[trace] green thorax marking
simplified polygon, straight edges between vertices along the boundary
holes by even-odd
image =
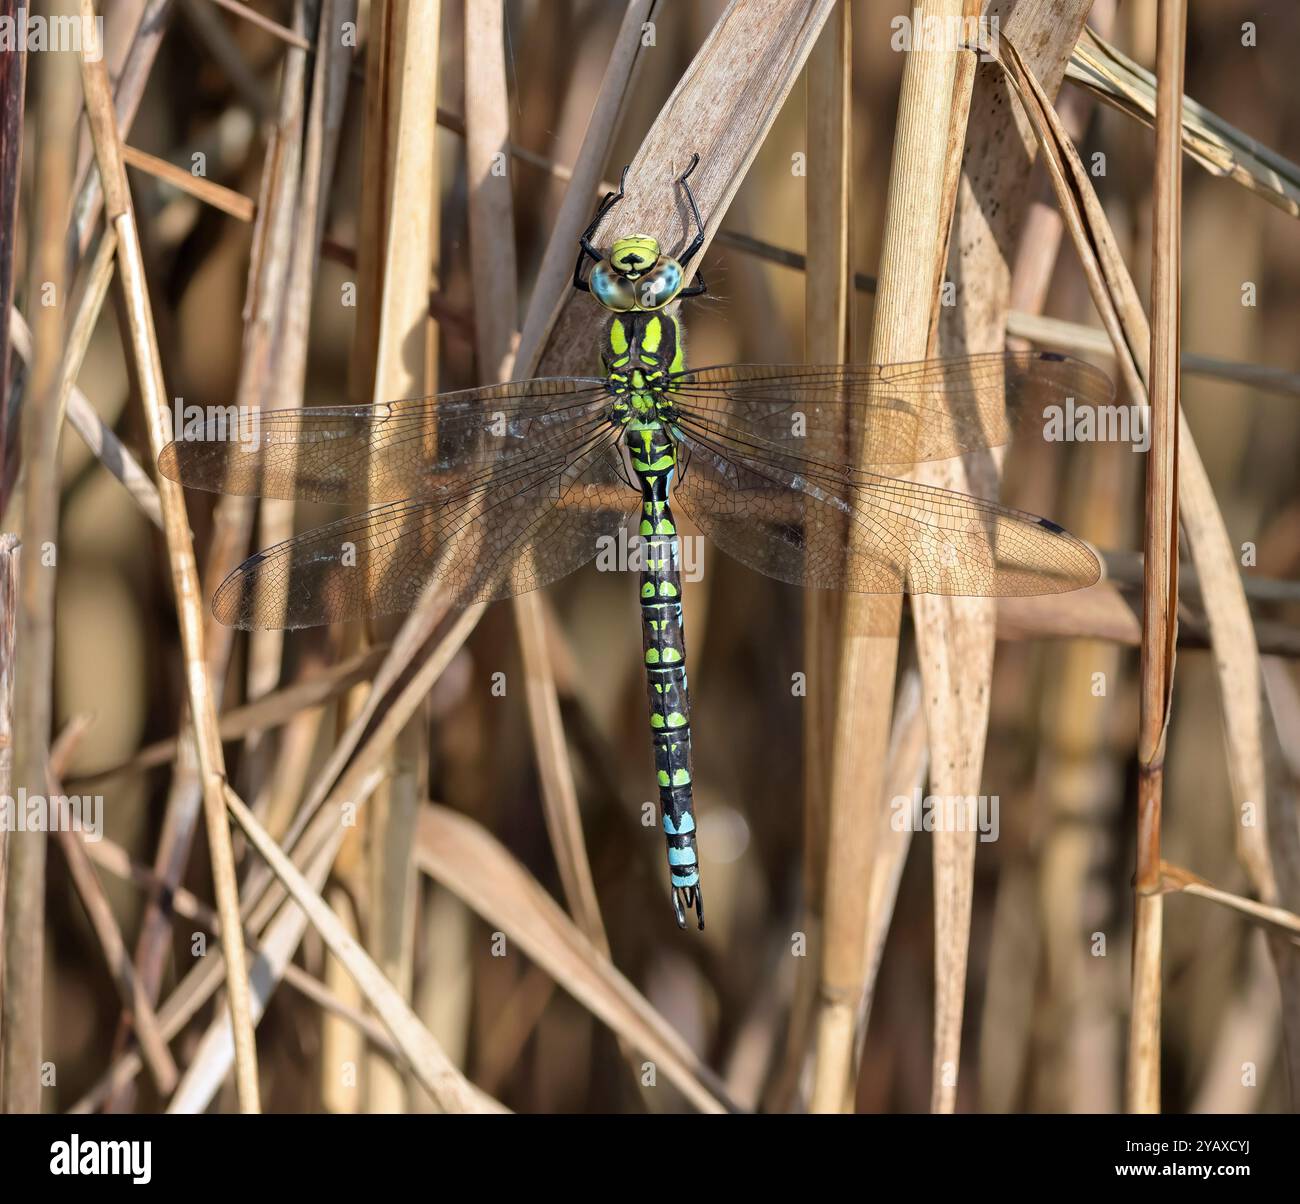
[[[634,416],[643,420],[656,418],[668,404],[663,395],[668,376],[684,369],[683,342],[679,323],[675,315],[659,313],[627,313],[613,316],[608,324],[602,356],[607,377],[613,388],[630,407],[623,420],[630,421]]]

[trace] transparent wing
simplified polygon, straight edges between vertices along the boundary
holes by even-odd
[[[1065,592],[1095,583],[1101,566],[1088,546],[1048,520],[959,493],[793,457],[753,444],[747,433],[717,432],[716,415],[705,421],[683,413],[678,430],[687,454],[685,469],[675,487],[675,498],[701,529],[725,552],[763,574],[794,584],[869,593],[922,593],[975,596],[1029,595]]]
[[[610,399],[600,378],[565,377],[535,379],[371,406],[322,407],[209,416],[162,450],[159,471],[184,485],[223,493],[338,503],[377,503],[437,495],[460,485],[467,469],[570,442],[576,425],[597,429]]]
[[[1047,407],[1063,405],[1070,396],[1079,404],[1105,405],[1114,397],[1110,378],[1090,364],[1049,352],[1011,352],[928,360],[899,365],[774,365],[713,367],[686,371],[673,377],[670,388],[679,408],[690,412],[698,428],[750,443],[757,451],[797,456],[826,465],[866,464],[894,467],[947,458],[1008,442],[1016,432],[1047,421]]]
[[[302,627],[410,610],[432,578],[439,578],[457,607],[527,592],[568,574],[598,554],[601,537],[617,537],[638,500],[623,478],[615,428],[605,423],[592,433],[581,427],[579,441],[486,465],[443,487],[435,497],[402,500],[317,528],[253,556],[226,578],[213,599],[213,612],[221,622],[238,627]]]

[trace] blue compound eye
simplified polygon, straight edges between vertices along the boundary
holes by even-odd
[[[679,263],[671,258],[662,257],[653,269],[634,283],[638,309],[653,310],[661,308],[666,305],[676,297],[682,286],[683,280],[683,272]]]
[[[636,304],[634,289],[638,285],[626,279],[615,272],[606,260],[593,267],[589,280],[589,284],[592,294],[603,307],[615,312],[626,312],[634,308]]]

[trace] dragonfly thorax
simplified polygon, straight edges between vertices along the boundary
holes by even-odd
[[[606,328],[602,354],[608,387],[616,399],[615,412],[624,422],[631,418],[671,420],[673,406],[667,394],[668,377],[683,368],[681,331],[676,318],[668,315],[635,313],[612,317]]]
[[[683,371],[684,357],[680,325],[673,315],[632,313],[612,317],[606,327],[602,350],[602,356],[606,377],[613,391],[625,392],[632,388],[663,389],[668,375]]]

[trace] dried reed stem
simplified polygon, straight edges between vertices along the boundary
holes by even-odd
[[[223,800],[224,761],[204,652],[203,604],[181,487],[165,479],[159,484],[187,673],[186,677],[217,902],[236,1050],[236,1083],[242,1112],[260,1111],[256,1056],[232,846]],[[152,454],[157,457],[164,445],[166,393],[139,241],[105,67],[82,53],[82,81],[106,205],[106,217],[117,233],[119,268],[125,297],[131,353],[144,404]],[[80,0],[83,22],[93,26],[95,15],[92,0]]]
[[[480,374],[490,383],[513,374],[518,305],[513,213],[507,157],[502,149],[509,142],[509,113],[504,61],[504,13],[501,0],[469,0],[465,10],[467,169],[470,186],[470,258],[473,271],[476,344]],[[586,847],[540,599],[532,593],[514,597],[513,607],[522,656],[529,721],[537,759],[547,829],[568,905],[582,930],[595,946],[608,953],[608,944]]]
[[[1202,576],[1207,619],[1215,652],[1214,663],[1222,696],[1239,855],[1263,899],[1272,900],[1278,889],[1272,866],[1273,852],[1260,825],[1242,822],[1244,814],[1266,814],[1268,841],[1278,843],[1268,792],[1279,784],[1265,772],[1265,735],[1276,738],[1272,716],[1262,708],[1259,652],[1236,553],[1184,414],[1178,413],[1179,462],[1177,484],[1181,517],[1191,554]],[[1139,404],[1147,399],[1146,379],[1151,340],[1150,327],[1087,172],[1049,104],[1012,43],[1004,38],[1000,63],[1032,121],[1045,153],[1044,160],[1086,275],[1091,294],[1116,351],[1116,361],[1129,393]],[[1300,1017],[1300,980],[1292,987],[1283,975],[1284,1004],[1288,1013]],[[1300,1058],[1292,1056],[1288,1045],[1288,1069],[1294,1081],[1300,1081]]]
[[[460,649],[482,615],[482,604],[463,611],[442,637],[423,646],[446,611],[425,606],[415,610],[393,644],[364,703],[337,744],[280,846],[292,849],[292,859],[314,890],[320,890],[345,834],[355,830],[346,825],[341,811],[345,802],[360,810],[379,782],[379,770],[396,735]],[[159,1024],[170,1039],[221,986],[224,963],[208,958],[196,964],[159,1010]],[[243,911],[248,929],[260,932],[282,906],[287,893],[269,863],[259,861],[253,866],[244,889]],[[85,1111],[140,1072],[141,1060],[133,1050],[122,1056],[72,1111]],[[204,1107],[210,1097],[188,1095],[189,1084],[183,1079],[173,1106]],[[263,998],[279,978],[278,969],[267,964],[258,968],[269,979]],[[297,941],[307,921],[299,911],[289,915],[297,924]],[[225,1075],[223,1070],[208,1077],[212,1093]],[[402,675],[414,662],[419,668],[408,677]],[[196,1060],[190,1070],[203,1069]]]
[[[26,53],[12,52],[0,55],[0,516],[6,514],[10,482],[7,470],[11,435],[9,420],[10,358],[9,317],[12,305],[22,173],[20,167],[25,101]],[[16,22],[19,0],[0,0],[0,16],[8,23]],[[3,969],[3,947],[0,943],[0,976]],[[0,855],[0,880],[3,874],[3,859]],[[0,881],[0,897],[4,891]]]
[[[1148,386],[1152,418],[1152,441],[1147,463],[1144,539],[1143,638],[1141,648],[1141,712],[1138,751],[1138,812],[1133,959],[1133,988],[1125,1103],[1130,1112],[1159,1112],[1163,898],[1161,894],[1160,837],[1166,735],[1172,691],[1177,627],[1178,561],[1178,455],[1182,156],[1180,138],[1186,18],[1184,0],[1160,0],[1158,19],[1155,173],[1152,248],[1152,319]]]
[[[91,862],[81,837],[76,832],[61,830],[56,834],[75,888],[99,941],[107,965],[124,1007],[131,1015],[144,1060],[160,1093],[165,1096],[170,1094],[177,1082],[178,1071],[160,1031],[152,1005],[135,971],[108,898]]]
[[[854,303],[850,185],[853,163],[851,84],[852,64],[852,9],[842,0],[811,52],[807,67],[807,274],[805,280],[805,359],[811,363],[850,363]],[[804,706],[803,927],[808,939],[808,956],[797,960],[795,996],[791,1011],[784,1064],[775,1099],[786,1108],[808,1055],[812,1032],[818,961],[824,919],[830,770],[833,751],[833,718],[838,685],[838,641],[842,597],[834,590],[809,590],[804,592],[803,652],[807,686]]]
[[[17,619],[18,580],[20,565],[20,540],[16,534],[0,532],[0,796],[12,796],[14,671],[13,653]],[[6,896],[8,849],[8,831],[0,831],[0,987],[4,980],[4,967]],[[0,1059],[3,1055],[3,1045],[0,1041]]]
[[[22,453],[25,472],[21,494],[23,542],[15,648],[13,716],[15,720],[13,783],[30,798],[50,796],[47,768],[53,701],[54,609],[59,523],[59,378],[67,289],[63,221],[71,201],[73,164],[71,154],[78,111],[75,66],[71,53],[41,55],[35,199],[27,297],[33,331],[34,361],[22,418]],[[46,832],[14,830],[8,837],[3,1009],[4,1059],[0,1098],[6,1113],[35,1113],[41,1110],[44,989]],[[48,20],[72,20],[69,0],[58,0],[47,7]]]
[[[437,249],[432,240],[441,192],[434,124],[426,118],[437,102],[440,22],[439,5],[392,4],[388,21],[390,74],[388,137],[389,163],[383,182],[386,210],[373,402],[427,394],[431,365],[426,362],[429,282]],[[365,944],[376,964],[407,1000],[413,983],[417,875],[412,853],[418,807],[425,790],[421,764],[428,739],[424,710],[417,708],[394,740],[385,777],[376,792],[367,824],[369,909],[365,919]],[[367,1112],[390,1113],[406,1111],[406,1085],[385,1057],[368,1057],[364,1088]]]
[[[976,55],[960,56],[951,118],[940,230],[945,240],[933,286],[937,293],[945,264],[956,287],[956,305],[932,312],[928,355],[937,352],[940,335],[944,354],[999,351],[1004,345],[1011,276],[1008,249],[1015,244],[1028,196],[1027,188],[1036,142],[997,78],[986,71],[975,88]],[[993,599],[921,596],[912,600],[931,759],[930,788],[939,797],[975,797],[981,789],[996,631],[996,605]],[[931,1106],[935,1112],[951,1112],[956,1104],[974,881],[975,832],[938,829],[933,834],[936,990]],[[1014,36],[1033,48],[1033,67],[1050,93],[1056,91],[1088,7],[1086,0],[1029,0],[1015,5],[993,4],[987,12],[1007,37]],[[930,486],[991,498],[996,497],[1002,455],[995,451],[918,467],[913,478]],[[970,25],[979,14],[980,5],[966,2],[963,15]],[[962,178],[961,203],[954,222],[950,217]],[[947,249],[950,229],[955,250],[950,263]]]
[[[300,34],[274,21],[238,0],[209,0],[209,2],[224,8],[289,45],[305,51],[310,51],[312,47],[310,42]]]
[[[369,1041],[392,1056],[400,1058],[400,1051],[381,1023],[351,1007],[327,989],[322,982],[290,961],[283,966],[284,982],[324,1009],[347,1020],[361,1030]],[[163,880],[150,868],[132,860],[125,849],[105,838],[83,846],[93,864],[122,880],[149,891],[156,891],[164,887]],[[171,895],[175,914],[198,924],[214,935],[219,932],[219,920],[214,911],[182,886]],[[263,950],[255,935],[245,929],[245,940],[249,953],[259,957]]]
[[[995,607],[991,599],[918,596],[912,601],[927,734],[931,790],[942,797],[977,795],[983,761],[995,633]],[[932,835],[935,995],[930,1109],[934,1112],[953,1112],[956,1101],[974,873],[975,833],[936,828]],[[935,299],[943,285],[963,164],[977,62],[974,53],[957,54],[948,121],[946,154],[936,219],[938,244],[932,251],[930,295]],[[997,481],[988,457],[983,457],[985,473],[968,472],[964,462],[918,465],[913,478],[929,485],[971,493],[994,493]],[[955,322],[931,301],[925,355],[937,354],[941,316],[950,332]],[[979,313],[968,313],[964,303],[959,313],[974,340],[1001,343],[1001,333],[980,329]],[[973,0],[964,0],[962,16],[968,20],[978,16],[980,5]],[[981,205],[985,199],[966,189],[967,205]],[[971,157],[978,165],[980,146],[976,140]],[[982,125],[971,131],[972,138],[987,131]],[[887,844],[882,836],[877,847],[882,852]],[[961,341],[969,334],[963,324]]]
[[[601,951],[597,950],[536,880],[490,834],[472,820],[440,806],[426,805],[421,809],[416,854],[421,869],[451,889],[491,925],[503,929],[522,951],[611,1029],[650,1058],[699,1111],[714,1113],[735,1110],[716,1074],[681,1041],[674,1027],[641,996]]]
[[[478,1092],[456,1070],[399,993],[349,934],[339,917],[325,904],[319,893],[265,831],[241,800],[227,788],[225,794],[226,804],[255,847],[320,934],[335,957],[344,964],[383,1021],[409,1061],[413,1073],[439,1104],[449,1112],[501,1112],[501,1106]]]
[[[817,1056],[811,1107],[818,1112],[839,1112],[851,1107],[854,1029],[865,974],[871,871],[883,802],[882,793],[898,644],[901,598],[893,595],[848,595],[844,602],[829,819],[825,938],[818,1003]],[[938,258],[945,243],[940,212],[948,153],[948,135],[957,53],[945,50],[908,51],[904,64],[886,211],[877,298],[869,360],[886,364],[925,358]],[[926,0],[912,7],[913,29],[926,20],[951,21],[962,14],[961,0]]]

